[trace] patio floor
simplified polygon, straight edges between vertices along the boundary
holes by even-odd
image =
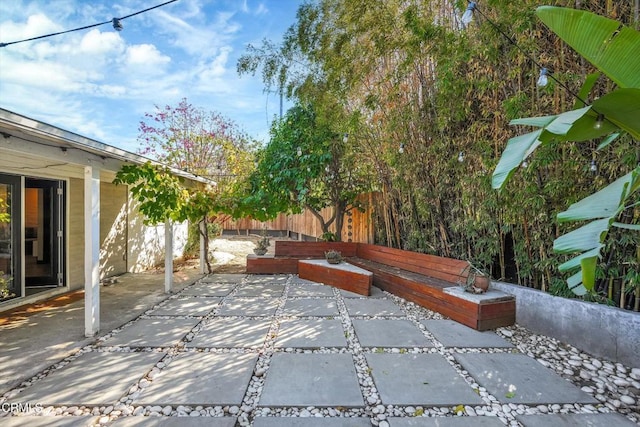
[[[80,339],[67,331],[82,327],[83,301],[22,319],[18,328],[14,321],[0,326],[0,373],[6,382],[0,384],[0,425],[5,426],[251,426],[261,427],[278,426],[487,426],[635,426],[637,418],[617,413],[551,368],[526,354],[517,339],[517,326],[492,332],[477,332],[377,289],[369,298],[287,275],[259,276],[239,274],[214,274],[195,280],[186,280],[178,284],[177,293],[168,297],[154,294],[132,301],[133,294],[104,293],[105,333],[98,340]],[[29,339],[40,336],[40,343]]]

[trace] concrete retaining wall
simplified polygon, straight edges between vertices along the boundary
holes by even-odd
[[[640,367],[640,314],[613,307],[553,296],[537,290],[502,282],[493,281],[492,287],[516,296],[516,323],[536,333],[543,334],[573,345],[585,352],[633,367]]]

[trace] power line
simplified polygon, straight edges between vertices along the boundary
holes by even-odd
[[[120,21],[134,16],[166,5],[175,2],[179,0],[170,0],[163,3],[137,12],[118,18],[114,18],[111,20],[98,23],[77,28],[30,38],[11,42],[4,43],[0,43],[0,48],[11,45],[24,42],[36,40],[67,33],[78,31],[100,26],[105,24],[112,23],[114,27],[117,31],[121,31],[123,27]]]

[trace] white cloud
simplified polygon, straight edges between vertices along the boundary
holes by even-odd
[[[171,61],[171,58],[162,54],[153,44],[141,44],[137,45],[133,45],[128,47],[126,51],[126,64],[129,66],[142,66],[147,67],[150,69],[155,69],[160,66],[167,64]]]
[[[28,16],[26,23],[18,23],[11,21],[1,22],[0,27],[1,41],[6,43],[40,36],[51,33],[59,32],[64,30],[60,25],[55,23],[42,13],[40,13]]]
[[[97,29],[92,29],[82,37],[79,47],[79,51],[74,52],[77,54],[86,54],[100,56],[111,54],[121,54],[124,50],[124,41],[117,32],[102,32]]]

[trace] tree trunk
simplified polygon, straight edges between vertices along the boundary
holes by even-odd
[[[207,218],[206,215],[201,221],[204,225],[204,227],[198,227],[198,229],[203,238],[204,246],[204,257],[208,274],[211,274],[213,272],[209,257],[209,238]]]

